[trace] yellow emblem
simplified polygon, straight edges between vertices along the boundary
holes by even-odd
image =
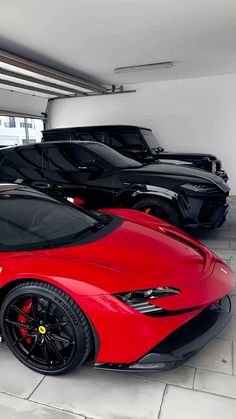
[[[39,326],[38,330],[40,334],[45,334],[47,330],[46,329],[42,324],[41,326]]]

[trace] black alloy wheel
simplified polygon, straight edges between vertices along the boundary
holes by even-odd
[[[28,281],[15,287],[6,297],[3,303],[1,314],[1,322],[4,339],[12,352],[20,361],[28,367],[40,373],[55,375],[69,372],[84,362],[92,348],[92,337],[89,322],[78,306],[69,296],[59,289],[47,283],[43,283],[34,281]]]

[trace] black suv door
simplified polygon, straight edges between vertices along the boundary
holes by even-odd
[[[113,174],[108,168],[95,161],[95,156],[89,150],[82,146],[75,144],[59,144],[58,142],[56,146],[48,144],[47,149],[47,159],[46,178],[48,183],[53,187],[59,187],[63,196],[72,197],[78,197],[84,200],[87,205],[91,208],[98,208],[100,202],[102,202],[103,206],[113,206],[114,201],[113,196],[113,184],[112,180]]]

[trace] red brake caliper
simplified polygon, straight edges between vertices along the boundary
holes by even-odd
[[[32,302],[31,298],[28,298],[21,307],[21,309],[24,313],[29,314],[31,309],[32,303]],[[25,317],[21,314],[19,314],[18,317],[18,321],[21,323],[26,323],[27,321],[26,317]],[[19,330],[22,336],[24,336],[28,333],[27,330],[23,329],[24,328],[19,328]],[[26,338],[26,341],[29,345],[32,341],[31,337],[27,337],[29,338]]]

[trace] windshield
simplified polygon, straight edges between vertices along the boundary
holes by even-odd
[[[84,233],[94,229],[99,224],[96,218],[85,213],[70,204],[67,205],[50,197],[32,190],[31,193],[22,188],[2,191],[0,194],[0,251],[17,251],[30,250],[54,247],[63,245],[72,244],[80,237],[84,237]]]
[[[147,143],[151,150],[152,149],[162,148],[156,137],[153,134],[151,130],[143,129],[141,129],[141,132]]]
[[[117,168],[138,167],[142,166],[141,165],[141,164],[134,160],[130,158],[124,156],[118,152],[107,146],[103,144],[95,143],[89,143],[85,146],[95,153],[99,158],[100,156],[102,160],[104,160],[108,163]]]

